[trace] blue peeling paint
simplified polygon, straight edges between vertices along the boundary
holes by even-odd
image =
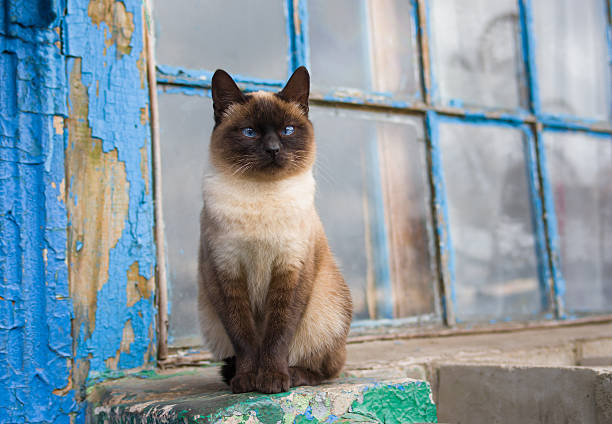
[[[519,16],[521,33],[523,61],[525,66],[530,107],[532,112],[537,115],[541,112],[541,106],[539,94],[538,77],[536,59],[536,51],[534,27],[533,16],[533,12],[531,0],[519,0]]]
[[[430,143],[431,159],[431,169],[433,184],[433,189],[434,209],[437,239],[441,258],[441,265],[440,273],[442,277],[445,295],[441,297],[443,312],[447,323],[453,323],[456,306],[455,277],[455,255],[452,242],[446,192],[440,147],[439,142],[439,116],[433,111],[426,112],[426,126]]]
[[[67,83],[65,77],[65,60],[56,44],[60,39],[55,29],[63,17],[61,5],[56,1],[6,1],[0,9],[0,234],[0,376],[0,422],[69,422],[69,414],[79,411],[72,391],[69,387],[72,338],[70,332],[72,305],[69,296],[66,260],[66,211],[62,196],[64,173],[63,137],[54,126],[54,118],[66,118]]]
[[[155,342],[155,314],[154,297],[152,293],[131,306],[127,307],[127,273],[134,263],[138,264],[139,274],[146,279],[152,278],[155,264],[155,248],[153,236],[153,206],[151,190],[147,194],[145,178],[150,179],[150,175],[143,176],[141,168],[141,148],[150,153],[150,131],[148,123],[141,123],[140,114],[141,107],[148,111],[148,93],[146,85],[142,86],[138,60],[143,57],[143,24],[142,3],[137,0],[126,0],[122,2],[127,12],[132,16],[134,28],[131,38],[129,55],[118,52],[115,44],[108,44],[110,29],[104,21],[98,26],[93,23],[88,15],[88,0],[72,0],[67,2],[67,14],[64,27],[65,39],[65,54],[69,57],[67,70],[72,70],[76,58],[81,58],[81,72],[82,82],[87,88],[89,107],[88,121],[93,137],[102,141],[102,150],[106,153],[116,150],[118,159],[124,165],[129,189],[129,203],[123,231],[119,240],[109,253],[108,277],[97,294],[97,303],[95,313],[95,327],[89,331],[81,331],[75,343],[76,359],[89,362],[90,377],[107,370],[106,361],[116,356],[120,348],[124,326],[130,325],[135,336],[127,351],[120,353],[118,367],[122,369],[142,366],[152,359],[147,354]],[[150,158],[145,169],[151,170]]]
[[[156,77],[159,83],[168,83],[192,86],[203,88],[210,88],[212,77],[215,71],[201,70],[197,70],[166,65],[158,64]],[[268,79],[254,78],[238,74],[232,73],[232,78],[239,84],[245,84],[264,88],[269,87],[279,88],[282,87],[283,81]]]
[[[169,94],[177,94],[175,93],[183,94],[191,96],[196,96],[212,98],[210,89],[204,89],[197,87],[193,87],[181,85],[158,85],[158,90],[157,88],[158,95]]]
[[[310,60],[309,37],[307,2],[306,0],[286,0],[287,19],[286,20],[286,29],[289,41],[289,63],[288,78],[292,72],[300,66],[305,66],[310,69]],[[297,16],[298,23],[295,21],[294,16]]]
[[[551,274],[549,266],[549,257],[548,253],[545,226],[543,220],[544,212],[542,202],[542,193],[538,171],[538,167],[535,138],[530,128],[522,124],[520,127],[524,135],[524,147],[528,187],[531,200],[532,214],[532,224],[535,234],[535,247],[538,260],[538,272],[540,284],[540,303],[542,311],[548,311],[552,309],[554,301],[551,302],[552,289],[551,284]]]
[[[566,115],[557,115],[541,114],[538,118],[547,128],[571,129],[576,130],[594,132],[609,132],[612,127],[612,122],[604,122],[593,119],[589,119]]]
[[[558,231],[552,188],[551,188],[546,158],[546,151],[543,141],[543,133],[538,130],[538,140],[537,149],[542,178],[543,200],[543,206],[546,219],[546,230],[547,230],[550,255],[551,271],[553,279],[553,286],[555,313],[556,318],[560,319],[565,318],[565,307],[564,303],[565,283],[561,269],[561,260]]]
[[[603,140],[610,140],[611,134],[609,133],[594,131],[589,131],[582,128],[564,127],[566,128],[556,127],[545,127],[544,133],[579,133],[587,135],[591,137]]]
[[[605,0],[603,2],[604,10],[604,14],[607,14],[607,25],[606,27],[607,31],[606,36],[608,48],[608,61],[609,65],[608,69],[609,74],[608,76],[609,86],[607,87],[608,91],[608,98],[610,99],[609,112],[608,120],[612,122],[612,0],[607,0],[607,6]]]

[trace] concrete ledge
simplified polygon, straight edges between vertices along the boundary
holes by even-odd
[[[110,423],[174,423],[328,423],[364,422],[373,423],[410,423],[437,422],[436,409],[429,384],[423,381],[408,379],[381,381],[370,379],[354,379],[342,380],[315,387],[302,387],[293,389],[289,392],[275,395],[265,395],[257,393],[234,395],[219,380],[217,366],[168,374],[147,373],[97,385],[89,395],[88,421]]]
[[[539,367],[500,365],[453,365],[440,365],[438,372],[439,376],[438,408],[440,420],[456,423],[540,424],[577,423],[612,424],[612,369],[577,367]]]

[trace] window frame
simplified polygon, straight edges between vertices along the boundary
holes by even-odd
[[[431,28],[427,0],[405,0],[411,3],[420,77],[420,92],[413,99],[397,99],[390,93],[380,93],[355,89],[326,92],[313,88],[310,99],[312,105],[412,115],[423,119],[426,148],[426,159],[433,233],[434,257],[441,318],[413,326],[414,319],[388,319],[360,322],[352,326],[349,342],[386,339],[441,336],[469,333],[511,331],[522,328],[543,328],[612,320],[612,314],[595,314],[579,318],[567,316],[563,296],[564,279],[561,270],[555,214],[543,140],[544,130],[575,131],[592,135],[612,135],[612,120],[596,122],[582,118],[545,114],[541,109],[537,79],[535,31],[531,0],[517,0],[519,16],[519,31],[523,52],[521,59],[525,68],[525,88],[528,95],[527,110],[519,108],[514,110],[467,108],[441,105],[437,93],[437,76],[430,57]],[[454,279],[454,256],[448,219],[447,202],[438,136],[438,125],[440,120],[452,121],[519,128],[530,134],[526,143],[528,147],[526,165],[529,172],[529,197],[535,212],[534,229],[538,255],[538,271],[543,297],[542,301],[546,306],[541,319],[488,324],[458,322],[453,305]],[[211,358],[210,354],[203,350],[174,348],[170,351],[167,342],[168,309],[162,204],[157,93],[174,92],[210,96],[212,71],[191,70],[154,63],[153,43],[149,39],[147,46],[149,57],[152,117],[155,198],[159,324],[158,363],[162,366],[190,364]],[[299,66],[308,66],[310,60],[307,0],[278,0],[284,2],[288,40],[288,75]],[[233,75],[241,89],[249,91],[280,89],[284,81],[258,79],[242,75]],[[601,0],[605,7],[607,23],[608,62],[612,64],[612,0]]]

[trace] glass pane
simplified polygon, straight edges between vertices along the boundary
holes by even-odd
[[[166,250],[168,262],[169,292],[169,344],[175,346],[191,346],[202,344],[197,312],[197,255],[199,239],[199,216],[202,206],[202,177],[207,163],[209,138],[214,124],[213,117],[212,101],[205,97],[163,93],[159,97],[159,110],[161,135],[162,173],[162,181]]]
[[[257,2],[249,0],[209,0],[205,2],[198,0],[183,0],[179,2],[168,0],[155,0],[154,9],[157,29],[156,46],[157,63],[193,69],[213,70],[220,68],[232,73],[267,79],[286,80],[288,73],[288,42],[285,19],[284,0]]]
[[[535,242],[525,160],[524,135],[520,129],[444,122],[440,126],[439,134],[443,168],[447,194],[450,229],[455,255],[456,299],[457,316],[460,320],[507,319],[527,316],[539,313],[540,301]]]
[[[567,310],[574,313],[587,312],[608,311],[612,310],[612,138],[591,137],[585,134],[571,133],[547,132],[544,136],[548,169],[555,207],[562,271],[566,284],[565,302]]]
[[[518,2],[514,0],[431,0],[429,4],[431,31],[432,64],[436,75],[441,103],[457,106],[474,106],[512,109],[520,107],[527,107],[527,93],[525,84],[518,16]]]
[[[611,87],[609,54],[606,37],[606,28],[607,14],[604,0],[538,0],[532,2],[533,6],[536,46],[536,56],[540,97],[543,111],[548,113],[587,117],[603,120],[608,120],[610,116]]]
[[[337,258],[344,276],[352,291],[356,319],[415,316],[435,312],[434,274],[432,266],[430,215],[422,121],[416,118],[404,117],[400,119],[381,114],[341,111],[331,108],[312,107],[311,114],[318,145],[316,168],[317,186],[317,206],[333,251]]]
[[[413,13],[411,1],[397,0],[308,0],[310,49],[313,84],[324,89],[335,87],[344,87],[392,93],[412,97],[419,96],[419,78],[415,30],[412,18]]]

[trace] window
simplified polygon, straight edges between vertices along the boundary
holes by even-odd
[[[165,232],[168,269],[169,347],[194,347],[201,344],[196,311],[196,276],[201,176],[205,170],[209,135],[213,126],[210,78],[217,67],[228,70],[245,90],[278,90],[296,67],[305,64],[312,74],[311,115],[319,147],[315,171],[318,181],[317,206],[333,249],[353,294],[355,306],[354,334],[367,334],[386,326],[449,327],[510,321],[556,320],[612,312],[612,158],[610,1],[604,0],[569,1],[543,0],[337,0],[205,1],[185,0],[179,4],[159,1],[155,4]]]

